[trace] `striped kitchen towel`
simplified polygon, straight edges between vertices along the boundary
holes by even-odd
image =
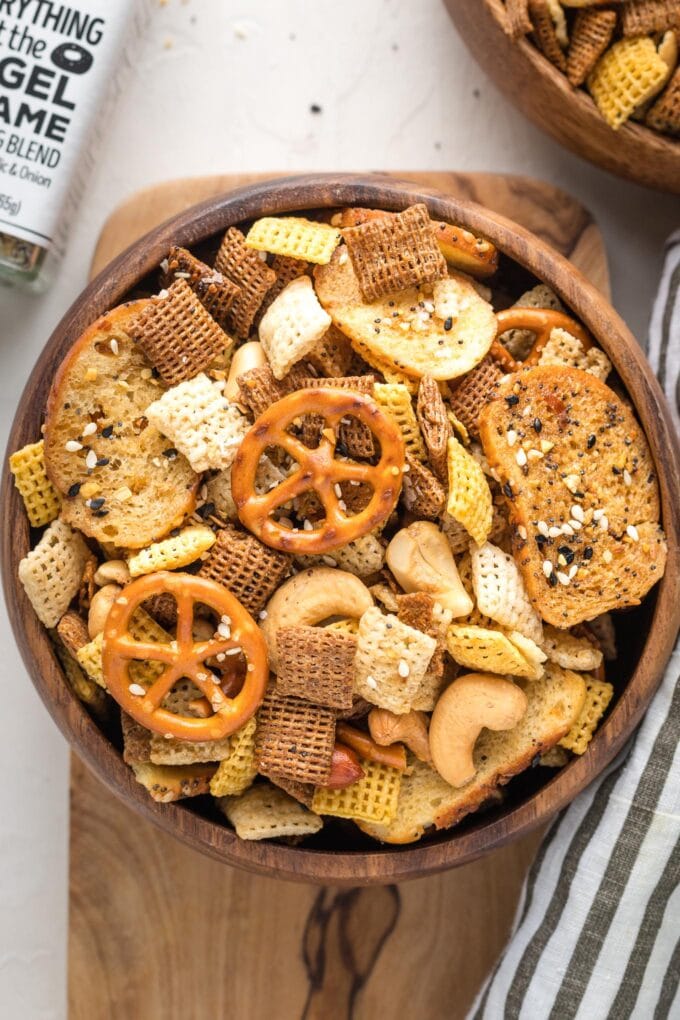
[[[662,683],[630,747],[556,820],[544,841],[526,881],[512,937],[469,1016],[475,1020],[659,1020],[680,1015],[680,644],[676,646]],[[667,396],[677,429],[680,425],[680,231],[670,238],[663,274],[651,321],[648,355]]]

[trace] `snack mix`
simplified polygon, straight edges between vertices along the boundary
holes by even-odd
[[[505,0],[505,32],[515,40],[528,36],[548,60],[564,74],[574,89],[585,87],[611,129],[617,130],[630,119],[660,133],[676,138],[680,137],[680,67],[677,62],[680,43],[680,3],[676,0]]]
[[[210,796],[239,838],[299,840],[316,835],[330,819],[388,843],[409,843],[500,800],[503,785],[530,766],[558,769],[586,750],[615,693],[603,662],[617,658],[611,612],[638,604],[663,574],[666,554],[655,469],[644,434],[628,403],[606,384],[611,362],[546,286],[538,284],[511,303],[495,246],[459,226],[432,221],[422,203],[396,213],[352,207],[313,217],[269,217],[225,232],[213,267],[184,248],[173,247],[160,266],[159,292],[103,314],[73,345],[53,381],[42,437],[14,453],[9,462],[32,529],[32,548],[20,563],[19,577],[38,618],[50,633],[67,685],[120,742],[123,759],[156,802]],[[671,27],[662,18],[627,33],[634,12],[655,4],[621,4],[621,20],[600,5],[579,11],[571,32],[573,48],[590,16],[612,25],[598,43],[602,59],[589,70],[592,91],[608,89],[617,47],[639,45],[657,60],[656,33]],[[522,31],[565,28],[551,4],[507,4]],[[572,66],[561,35],[553,55]],[[617,24],[627,34],[604,53]]]

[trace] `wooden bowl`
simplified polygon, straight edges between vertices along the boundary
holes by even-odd
[[[636,407],[650,443],[660,479],[664,523],[669,543],[668,567],[661,583],[620,630],[621,650],[615,680],[620,695],[587,753],[558,772],[533,768],[512,783],[503,807],[470,817],[455,829],[434,835],[411,847],[380,847],[359,834],[349,836],[346,829],[325,828],[311,843],[300,847],[242,841],[224,824],[209,797],[169,804],[156,804],[122,761],[118,726],[100,728],[64,681],[47,634],[33,612],[17,576],[18,564],[29,548],[29,530],[21,502],[5,466],[0,502],[3,520],[2,553],[3,580],[8,610],[25,663],[44,704],[76,751],[113,792],[140,813],[196,849],[232,865],[274,876],[343,884],[381,883],[422,876],[469,861],[547,821],[589,784],[625,744],[645,710],[661,678],[680,623],[680,555],[678,525],[680,502],[680,454],[661,391],[636,341],[602,296],[562,257],[525,230],[475,204],[390,179],[344,175],[320,175],[259,183],[209,200],[186,211],[147,234],[107,266],[74,303],[52,335],[34,369],[21,398],[9,441],[9,453],[39,436],[47,395],[57,366],[83,329],[100,314],[141,290],[157,286],[157,268],[172,242],[205,251],[229,225],[268,214],[353,204],[397,210],[416,202],[426,202],[433,217],[461,224],[491,239],[504,253],[500,272],[515,294],[537,277],[549,284],[609,354]]]
[[[512,40],[503,29],[505,15],[502,0],[443,0],[458,30],[472,54],[501,92],[511,100],[526,116],[560,143],[599,166],[634,182],[680,195],[680,142],[634,122],[628,122],[615,132],[608,126],[588,93],[583,88],[573,89],[564,74],[555,67],[528,38]]]

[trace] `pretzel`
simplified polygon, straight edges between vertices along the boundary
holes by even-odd
[[[538,364],[543,349],[549,340],[553,329],[562,328],[581,341],[584,351],[592,346],[592,338],[582,325],[563,313],[553,309],[534,308],[514,306],[496,313],[499,337],[506,332],[513,329],[525,329],[535,334],[535,341],[526,358],[520,362],[516,361],[498,340],[494,341],[490,353],[506,372],[516,371],[520,368]]]
[[[121,707],[138,722],[152,731],[191,741],[217,740],[234,732],[252,717],[262,701],[268,678],[268,663],[264,639],[253,619],[229,591],[210,580],[187,574],[162,571],[132,581],[113,605],[106,622],[103,647],[103,671],[108,690]],[[177,639],[169,643],[137,641],[130,635],[130,624],[136,609],[149,597],[168,591],[177,601]],[[205,660],[239,647],[248,663],[245,681],[239,694],[233,698],[227,698]],[[178,715],[160,705],[181,678],[191,679],[207,698],[208,717],[198,718]],[[195,643],[192,634],[194,607],[197,603],[206,605],[222,617],[230,619],[231,637],[219,637]],[[138,660],[152,660],[165,665],[162,674],[141,694],[133,693],[140,685],[131,682],[130,665]]]
[[[232,493],[241,522],[268,546],[288,552],[314,554],[327,552],[340,547],[371,531],[388,518],[398,499],[404,465],[404,444],[397,427],[371,398],[354,392],[330,388],[297,391],[274,403],[259,417],[242,442],[232,467]],[[335,459],[335,445],[340,424],[349,415],[365,424],[379,441],[381,454],[377,465]],[[316,492],[325,509],[325,517],[318,528],[293,530],[270,517],[274,510],[310,489]],[[265,449],[278,445],[298,462],[298,470],[269,492],[257,495],[254,482],[258,464]],[[366,507],[354,515],[349,515],[335,488],[339,483],[350,480],[370,483],[374,493]],[[312,450],[285,429],[312,412],[324,417],[326,425],[319,445]]]

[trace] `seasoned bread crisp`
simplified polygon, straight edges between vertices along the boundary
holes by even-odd
[[[447,784],[432,767],[419,761],[411,761],[412,771],[403,776],[395,819],[388,824],[358,823],[361,829],[372,837],[386,843],[404,844],[416,841],[430,828],[445,829],[456,824],[466,815],[477,810],[496,795],[499,787],[530,766],[536,757],[557,744],[569,731],[581,712],[586,696],[585,680],[577,674],[548,663],[544,678],[537,682],[520,683],[528,699],[527,711],[517,726],[510,730],[500,731],[483,730],[476,743],[473,757],[477,771],[473,779],[460,789]]]
[[[659,522],[660,508],[656,471],[644,433],[631,410],[604,382],[581,370],[559,366],[540,366],[508,377],[498,390],[498,396],[482,410],[479,421],[480,436],[489,465],[500,481],[511,525],[513,552],[532,604],[546,622],[564,629],[613,609],[636,605],[664,573],[667,549]]]
[[[48,476],[64,497],[62,516],[69,524],[97,540],[137,549],[165,535],[193,509],[198,478],[188,463],[144,417],[144,409],[163,393],[163,386],[154,378],[149,362],[127,334],[128,324],[139,314],[146,302],[140,301],[122,305],[95,321],[74,344],[57,372],[48,400],[45,429],[45,459]]]

